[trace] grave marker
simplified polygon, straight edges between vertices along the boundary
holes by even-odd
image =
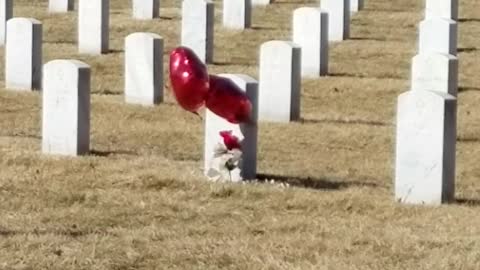
[[[274,0],[252,0],[252,5],[258,5],[263,6],[268,5],[274,2]]]
[[[209,175],[214,157],[214,150],[217,144],[223,142],[219,132],[224,131],[230,131],[242,141],[241,145],[242,149],[242,162],[239,168],[237,168],[230,172],[231,179],[234,183],[243,180],[251,180],[256,178],[257,152],[257,139],[258,129],[257,125],[258,109],[258,82],[252,78],[248,76],[240,74],[222,74],[218,76],[227,78],[231,80],[241,89],[246,92],[252,104],[252,108],[251,123],[233,124],[220,117],[208,110],[206,111],[205,122],[205,138],[204,161],[205,174]]]
[[[363,9],[364,7],[364,0],[350,0],[350,11],[353,12],[357,12]]]
[[[4,46],[5,45],[6,37],[6,33],[7,21],[11,18],[13,17],[13,0],[0,0],[0,46]]]
[[[42,112],[42,152],[46,154],[50,154],[76,156],[89,153],[90,133],[90,67],[86,64],[82,62],[74,60],[54,60],[44,65],[44,73],[45,75],[43,87]]]
[[[126,37],[125,42],[125,98],[127,103],[133,103],[145,105],[152,105],[157,104],[163,101],[163,38],[158,35],[150,33],[135,33]]]
[[[302,69],[302,76],[309,77],[314,77],[323,76],[328,74],[328,51],[329,47],[328,40],[328,13],[322,11],[316,8],[302,7],[294,11],[293,26],[293,42],[299,45],[302,50]]]
[[[29,18],[18,18],[10,19],[7,23],[7,34],[8,38],[6,43],[5,58],[5,78],[6,88],[17,90],[28,90],[41,89],[42,73],[42,24],[37,20]]]
[[[228,0],[223,2],[223,24],[226,28],[235,29],[243,29],[251,27],[251,9],[252,7],[251,0]]]
[[[301,78],[301,48],[296,44],[292,42],[282,41],[269,41],[261,45],[259,76],[259,121],[288,122],[300,119],[300,100]]]
[[[80,53],[96,55],[109,52],[109,0],[79,0],[78,25],[78,44]]]
[[[48,5],[49,12],[54,13],[62,13],[66,12],[71,11],[74,9],[74,0],[49,0],[49,7]]]
[[[132,0],[132,4],[133,18],[141,20],[148,20],[153,19],[159,16],[160,0]]]
[[[437,18],[430,19],[424,20],[420,23],[419,44],[419,53],[425,53],[434,52],[446,54],[457,55],[457,23],[452,20]]]
[[[204,63],[213,63],[214,31],[214,3],[208,0],[183,0],[182,7],[182,28],[181,41],[182,45],[191,48]]]
[[[420,91],[409,91],[399,96],[398,103],[397,120],[395,186],[395,199],[401,203],[437,205],[454,200],[455,180],[456,119],[456,99],[452,96],[445,93],[419,90]]]
[[[449,94],[455,97],[457,96],[458,82],[458,60],[455,56],[436,53],[423,53],[415,56],[412,60],[412,81],[411,90],[418,90],[437,91]]]
[[[439,18],[449,19],[454,20],[458,20],[458,0],[426,0],[425,17],[426,19]]]
[[[350,34],[350,0],[321,0],[321,9],[328,12],[329,22],[329,37],[330,41],[341,41],[349,38]]]

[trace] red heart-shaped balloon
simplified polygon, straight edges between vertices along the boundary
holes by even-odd
[[[243,91],[230,79],[213,75],[210,75],[210,89],[206,101],[206,107],[214,113],[230,122],[236,124],[248,122],[249,123],[252,109],[252,105],[246,93]]]
[[[205,99],[209,89],[209,78],[206,65],[204,64],[192,50],[186,47],[177,47],[170,53],[170,79],[174,95],[179,105],[186,110],[195,113],[205,104]]]

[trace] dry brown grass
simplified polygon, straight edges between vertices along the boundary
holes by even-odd
[[[264,124],[260,125],[259,170],[261,177],[291,183],[292,187],[287,189],[265,184],[246,185],[212,184],[204,181],[201,171],[203,129],[200,119],[179,109],[168,92],[166,104],[152,108],[124,105],[123,100],[123,38],[133,31],[151,31],[164,36],[168,51],[179,43],[180,1],[162,0],[162,19],[146,22],[136,22],[131,19],[128,0],[112,0],[111,37],[113,53],[99,57],[87,57],[76,53],[76,17],[74,13],[51,16],[46,13],[46,1],[16,0],[15,16],[35,17],[44,23],[45,61],[57,58],[75,58],[89,63],[93,68],[92,155],[80,158],[45,157],[40,154],[40,95],[36,93],[17,93],[0,89],[0,269],[369,269],[478,269],[480,265],[480,183],[480,109],[480,1],[461,0],[460,48],[461,74],[460,78],[457,192],[458,203],[435,208],[401,206],[392,201],[393,144],[395,103],[397,95],[408,89],[411,58],[416,52],[417,26],[422,17],[422,0],[367,0],[366,9],[353,17],[352,26],[353,39],[331,46],[331,77],[303,81],[302,115],[305,121],[288,125]],[[262,42],[272,39],[289,39],[292,9],[304,5],[316,5],[316,1],[278,0],[277,4],[254,10],[254,29],[241,32],[226,32],[220,25],[221,2],[217,0],[217,18],[215,60],[217,64],[209,67],[212,72],[245,73],[256,77],[258,48]],[[0,72],[2,88],[4,70],[1,64]]]

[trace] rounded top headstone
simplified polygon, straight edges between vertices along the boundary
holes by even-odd
[[[87,64],[81,61],[73,59],[58,59],[47,62],[45,65],[45,69],[46,68],[53,66],[60,66],[66,69],[70,69],[72,68],[77,69],[81,69],[90,68],[90,65]]]
[[[261,46],[262,48],[269,47],[276,47],[284,49],[300,48],[301,47],[297,44],[291,41],[271,40],[273,41],[268,41],[262,44]]]
[[[7,21],[7,25],[16,24],[29,24],[27,25],[41,24],[41,22],[39,20],[32,18],[19,17],[15,17],[15,18],[10,19]]]
[[[126,39],[163,39],[162,36],[159,35],[154,33],[146,32],[135,32],[137,33],[133,33],[127,36]]]

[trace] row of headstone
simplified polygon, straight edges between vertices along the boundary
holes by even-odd
[[[153,19],[154,18],[159,17],[160,0],[132,0],[132,17],[136,19],[145,20]],[[74,0],[49,0],[48,8],[49,12],[54,13],[63,13],[74,10]],[[86,1],[94,3],[97,0],[80,0],[79,5]]]
[[[411,90],[399,95],[397,112],[395,188],[395,196],[396,200],[403,203],[436,205],[454,200],[455,186],[456,115],[457,111],[458,68],[457,49],[457,24],[453,19],[457,18],[458,4],[457,0],[426,0],[426,19],[420,23],[419,38],[419,52],[412,60]]]
[[[260,120],[286,122],[300,119],[300,90],[302,63],[300,46],[292,42],[278,41],[264,43],[261,48],[260,75],[260,94],[258,100],[258,112]],[[125,97],[127,102],[148,105],[160,102],[163,96],[163,66],[161,58],[163,51],[163,42],[160,36],[147,33],[136,33],[127,37],[125,43]],[[324,57],[326,52],[328,56],[328,14],[320,10],[307,8],[297,10],[294,14],[294,32],[293,39],[301,43],[308,55],[314,56],[305,58],[309,60],[314,57],[315,61],[306,61],[305,76],[317,76],[327,72],[322,66],[322,62],[328,61],[328,57]],[[79,49],[85,53],[101,53],[108,49],[108,0],[100,0],[87,3],[81,0],[79,8]],[[198,55],[206,62],[212,61],[213,50],[213,3],[207,1],[185,0],[183,4],[183,17],[182,24],[189,27],[182,27],[182,43],[185,35],[188,39],[197,35],[196,43],[188,44],[182,44],[191,47],[198,45],[200,39],[206,41],[202,46],[205,50]],[[308,24],[312,18],[315,22],[314,26]],[[95,33],[96,39],[92,36],[88,33]],[[212,41],[209,49],[208,40]],[[303,28],[309,28],[308,32]],[[277,90],[272,93],[271,89]],[[240,135],[244,138],[249,136]]]
[[[324,76],[328,74],[329,41],[339,41],[349,37],[350,11],[350,0],[321,0],[321,8],[304,7],[296,9],[293,14],[293,29],[292,42],[276,40],[264,43],[260,49],[259,84],[259,121],[288,122],[300,119],[301,77],[314,78],[320,76]],[[355,1],[357,7],[363,8],[363,1]]]
[[[43,66],[44,73],[42,105],[42,152],[46,154],[74,156],[89,154],[90,149],[90,109],[91,71],[89,65],[76,60],[53,60]],[[224,74],[219,76],[232,80],[241,90],[245,91],[252,102],[253,109],[251,118],[249,122],[240,124],[233,124],[207,110],[205,120],[204,171],[208,175],[215,157],[214,156],[216,145],[223,142],[219,135],[220,131],[230,131],[241,140],[242,156],[242,162],[230,172],[231,181],[236,182],[246,179],[256,179],[258,126],[257,128],[257,109],[258,83],[253,78],[240,74]]]
[[[125,94],[126,102],[147,105],[157,104],[163,101],[163,40],[160,36],[150,33],[135,33],[128,36],[125,40]],[[38,20],[27,18],[13,18],[8,21],[7,28],[9,38],[6,44],[5,67],[5,76],[6,88],[16,90],[28,90],[41,89],[42,85],[42,25]]]
[[[44,72],[42,106],[42,153],[47,154],[75,156],[88,154],[90,149],[90,109],[91,71],[89,65],[76,60],[53,60],[43,66]],[[207,110],[205,120],[204,171],[208,175],[215,157],[215,147],[223,141],[219,135],[221,131],[230,131],[241,140],[242,154],[242,163],[230,172],[231,181],[236,182],[246,179],[255,179],[256,175],[257,151],[257,138],[258,134],[257,119],[258,107],[257,103],[258,91],[258,83],[253,78],[240,74],[225,74],[219,75],[231,80],[242,90],[246,92],[253,105],[251,118],[249,122],[240,124],[233,124]],[[127,38],[127,43],[134,45],[136,39],[144,45],[155,43],[155,40],[162,40],[157,36],[145,33],[133,34]],[[152,50],[152,46],[148,46],[148,50]]]

